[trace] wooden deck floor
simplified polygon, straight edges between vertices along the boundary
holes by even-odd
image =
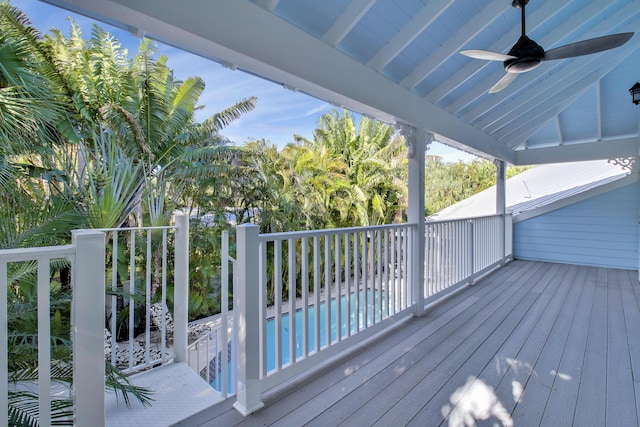
[[[640,426],[640,290],[636,272],[533,262],[515,261],[440,305],[423,317],[410,319],[394,332],[306,382],[264,397],[266,407],[244,419],[231,406],[233,398],[195,416],[181,425],[229,426],[233,425],[332,426],[338,425],[423,426],[513,425],[520,426]]]

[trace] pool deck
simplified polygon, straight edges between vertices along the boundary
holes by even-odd
[[[640,335],[637,331],[640,320],[638,272],[535,262],[515,261],[436,306],[423,316],[407,320],[379,340],[369,343],[333,365],[320,368],[299,381],[263,394],[264,408],[245,418],[232,408],[233,398],[212,406],[176,424],[181,426],[346,425],[362,426],[439,425],[530,425],[534,426],[583,425],[614,426],[640,425],[640,383],[633,378],[640,378]]]
[[[153,401],[151,406],[143,406],[135,399],[131,399],[131,409],[127,407],[121,396],[119,400],[112,391],[106,393],[107,426],[126,427],[152,426],[156,427],[169,426],[179,422],[191,416],[224,400],[216,391],[203,380],[185,363],[170,363],[161,367],[149,370],[129,377],[130,382],[135,385],[146,387],[153,391]]]

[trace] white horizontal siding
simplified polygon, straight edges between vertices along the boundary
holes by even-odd
[[[640,183],[635,183],[624,187],[536,217],[514,224],[514,257],[518,259],[535,260],[624,269],[638,269],[638,217],[640,206]]]

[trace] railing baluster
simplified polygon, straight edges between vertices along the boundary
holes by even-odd
[[[111,363],[115,365],[116,363],[117,337],[116,335],[117,331],[116,329],[117,313],[117,297],[115,293],[117,291],[118,253],[118,231],[114,231],[112,241],[113,246],[112,251],[112,282],[111,287],[114,294],[111,297],[111,329]]]
[[[314,336],[314,349],[316,353],[320,351],[321,347],[320,332],[321,334],[320,323],[321,286],[321,263],[320,240],[320,236],[314,236],[313,240],[314,282]]]
[[[167,289],[167,255],[168,251],[167,234],[167,229],[163,229],[162,232],[162,276],[162,281],[161,285],[162,289],[161,301],[163,309],[163,318],[165,318],[164,311],[164,307],[166,307]],[[161,336],[161,349],[163,358],[167,349],[166,328],[167,327],[163,327],[160,332]]]
[[[302,318],[302,354],[303,358],[308,357],[309,336],[308,325],[309,306],[308,295],[309,284],[308,247],[308,238],[303,236],[301,245],[302,267]]]
[[[130,294],[128,306],[129,310],[128,336],[129,342],[128,341],[129,357],[128,366],[130,370],[134,365],[134,360],[133,356],[134,350],[134,340],[135,306],[133,296],[135,293],[135,239],[136,241],[135,230],[130,230],[130,240],[131,244],[130,249],[130,256],[129,269],[130,273],[129,278],[129,292]]]
[[[341,318],[341,260],[340,235],[335,233],[334,239],[335,251],[334,249],[335,263],[334,269],[335,283],[335,320],[334,324],[336,332],[336,341],[339,342],[342,340],[341,325],[342,325]]]
[[[410,264],[409,243],[409,230],[405,229],[403,232],[403,255],[404,259],[403,274],[403,284],[405,296],[404,297],[404,303],[403,308],[406,308],[410,306],[412,301],[410,293],[411,287],[409,281],[409,268]]]
[[[377,244],[376,248],[377,268],[376,279],[377,277],[377,292],[378,296],[376,304],[377,308],[378,319],[380,322],[383,318],[383,291],[382,274],[383,276],[382,267],[382,263],[383,259],[382,254],[382,236],[383,234],[381,230],[377,230],[374,234]]]
[[[363,327],[366,329],[369,325],[369,319],[368,312],[369,314],[368,291],[368,277],[367,246],[368,232],[363,230],[362,235],[362,247],[361,258],[362,272],[363,294]]]
[[[149,363],[151,361],[149,352],[151,344],[150,335],[150,326],[151,286],[151,263],[152,253],[151,230],[147,228],[146,262],[145,292],[145,363]]]
[[[37,273],[38,293],[37,299],[38,338],[38,367],[39,417],[40,425],[50,425],[51,421],[51,398],[50,394],[51,384],[50,323],[50,260],[47,258],[38,259]]]
[[[297,268],[296,260],[295,239],[288,239],[288,292],[289,320],[289,363],[294,364],[296,360],[296,278]]]
[[[384,243],[384,264],[383,272],[384,276],[383,278],[385,299],[384,300],[384,312],[386,317],[390,316],[390,298],[389,291],[390,293],[389,274],[389,237],[391,233],[391,229],[383,231]]]
[[[2,375],[0,382],[0,420],[8,420],[8,381],[4,381],[6,377],[8,380],[8,318],[7,296],[8,288],[7,263],[0,261],[0,348],[7,349],[7,351],[0,351],[0,372]]]
[[[282,366],[282,242],[278,239],[274,244],[274,290],[275,296],[274,300],[275,314],[275,370],[281,370]]]
[[[391,260],[390,261],[390,267],[391,285],[392,289],[390,291],[391,310],[390,315],[395,314],[398,310],[397,305],[397,292],[398,286],[397,282],[396,247],[396,241],[397,229],[395,228],[390,229],[390,234],[391,238],[389,243],[390,249]]]
[[[324,285],[325,293],[325,339],[326,347],[330,347],[332,343],[331,334],[331,320],[332,316],[331,297],[331,271],[330,240],[331,242],[330,236],[325,236],[324,240],[325,244],[325,252],[324,256],[325,264],[325,287]]]
[[[351,323],[352,312],[351,303],[352,299],[351,284],[351,244],[350,233],[345,233],[344,236],[345,258],[345,287],[346,305],[345,328],[346,332],[346,336],[351,336]]]
[[[225,229],[222,233],[221,274],[221,324],[220,331],[222,346],[222,354],[220,379],[221,385],[218,389],[224,398],[227,398],[228,364],[228,314],[229,292],[229,233]],[[209,339],[207,339],[207,360],[210,360],[209,347]]]
[[[361,293],[360,280],[360,267],[359,240],[360,232],[354,232],[354,240],[353,244],[354,248],[354,252],[353,256],[354,262],[354,294],[355,298],[354,307],[354,317],[355,329],[356,333],[360,331],[360,324],[361,310],[360,297]]]
[[[259,327],[260,343],[260,352],[262,356],[260,359],[260,372],[261,377],[266,377],[267,373],[267,345],[266,322],[267,290],[267,242],[263,241],[260,241],[259,246],[260,255],[259,262],[260,275],[259,276],[260,283],[259,304],[259,315],[260,323]],[[235,283],[235,263],[234,265],[234,285]],[[233,329],[236,329],[235,324]]]

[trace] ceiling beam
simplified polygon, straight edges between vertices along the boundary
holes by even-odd
[[[564,145],[560,146],[544,148],[520,150],[516,152],[516,165],[528,165],[596,160],[635,157],[640,153],[640,137],[635,137],[597,142]]]
[[[519,141],[525,140],[534,132],[538,129],[547,121],[562,111],[568,105],[573,102],[593,86],[595,82],[603,77],[617,65],[617,61],[612,61],[609,64],[593,71],[579,80],[575,81],[571,84],[566,86],[555,94],[553,101],[542,103],[539,107],[527,112],[526,118],[518,121],[518,127],[511,126],[493,134],[499,141],[504,142],[509,139],[508,146],[518,145]],[[632,52],[626,51],[624,57],[630,56]]]
[[[555,121],[556,129],[558,137],[558,145],[562,145],[564,144],[562,132],[562,128],[560,122],[560,114],[557,114],[555,117]]]
[[[191,0],[188,7],[173,0],[103,0],[99,2],[88,0],[46,0],[51,3],[101,19],[121,23],[126,26],[135,25],[146,30],[148,35],[161,41],[214,60],[237,64],[238,68],[278,83],[297,88],[302,92],[350,109],[389,122],[402,122],[434,133],[461,143],[488,156],[513,163],[515,156],[514,152],[484,133],[465,123],[355,60],[266,10],[247,0]]]
[[[597,139],[598,141],[602,140],[602,93],[601,80],[596,81],[596,104],[597,124],[596,122],[597,128]]]
[[[473,125],[489,134],[494,134],[504,128],[510,126],[513,122],[529,115],[531,111],[543,104],[550,104],[559,100],[558,93],[564,90],[568,85],[572,85],[575,81],[606,65],[615,65],[627,58],[637,47],[637,43],[622,47],[615,51],[578,58],[562,67],[562,69],[548,76],[537,84],[519,93],[519,98],[528,99],[526,103],[520,103],[516,106],[509,104],[502,108],[494,110],[480,121]]]
[[[406,78],[402,80],[401,85],[407,88],[412,89],[431,74],[439,65],[458,52],[471,38],[479,33],[492,23],[495,19],[499,19],[503,12],[511,6],[509,3],[502,0],[495,0],[488,5],[483,6],[481,13],[475,16],[460,30],[435,52],[431,53],[428,58],[412,71]]]
[[[279,0],[257,0],[256,2],[258,6],[259,6],[270,12],[272,12],[276,7],[279,2]]]
[[[334,47],[338,45],[351,30],[362,18],[376,2],[378,0],[352,0],[345,10],[337,20],[332,25],[327,31],[322,38],[324,42]]]
[[[441,15],[455,0],[434,0],[429,2],[376,54],[367,64],[367,66],[379,72],[395,58],[407,46]]]

